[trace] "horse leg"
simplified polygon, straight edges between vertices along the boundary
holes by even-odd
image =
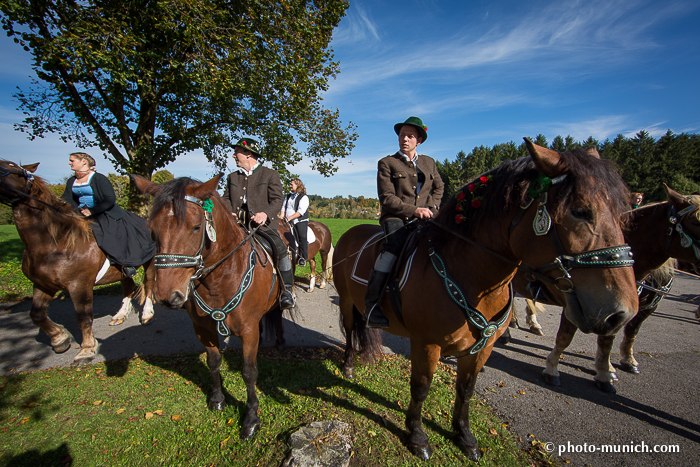
[[[326,287],[328,279],[328,259],[329,255],[327,251],[322,250],[320,251],[321,261],[321,266],[322,270],[320,275],[321,281],[318,287],[322,289]]]
[[[307,291],[308,293],[313,292],[314,288],[315,288],[316,274],[316,264],[315,259],[313,259],[309,258],[308,265],[309,263],[310,269],[309,287]],[[321,288],[323,287],[318,287]]]
[[[624,326],[623,339],[620,344],[620,350],[621,358],[620,369],[627,372],[636,374],[640,373],[638,363],[634,357],[633,346],[634,342],[643,322],[657,309],[657,306],[641,310]]]
[[[225,398],[222,388],[222,379],[220,373],[220,369],[222,358],[219,348],[219,339],[215,322],[208,317],[199,317],[190,300],[185,303],[185,307],[192,321],[194,331],[199,341],[205,348],[207,355],[207,362],[210,372],[212,387],[209,397],[208,408],[213,411],[222,411],[226,406]]]
[[[45,292],[34,286],[33,291],[33,295],[32,306],[30,312],[30,317],[33,323],[44,331],[50,339],[52,347],[55,353],[62,353],[68,350],[71,345],[71,336],[65,328],[53,322],[47,315],[47,308],[54,295]]]
[[[255,386],[258,375],[257,360],[257,354],[259,342],[259,333],[253,331],[247,332],[241,336],[243,355],[242,375],[246,388],[247,395],[246,412],[240,434],[241,440],[248,440],[255,434],[261,423],[257,413],[259,404]]]
[[[493,347],[490,346],[485,348],[475,356],[463,357],[458,360],[458,364],[456,383],[456,399],[454,408],[452,425],[457,433],[455,441],[460,450],[471,460],[477,462],[481,456],[477,441],[470,429],[469,408],[469,403],[474,392],[477,379],[479,372],[483,367],[491,352]]]
[[[155,283],[155,267],[150,259],[146,264],[143,265],[144,269],[144,277],[141,286],[145,299],[143,303],[143,308],[141,316],[141,325],[145,326],[151,324],[154,316],[153,294],[153,290]]]
[[[81,290],[73,290],[69,291],[75,308],[79,326],[80,326],[82,333],[81,349],[74,359],[74,364],[78,365],[91,362],[97,354],[97,348],[98,344],[93,335],[93,293],[92,284]]]
[[[615,336],[601,336],[603,335],[597,337],[597,350],[595,360],[596,375],[594,379],[597,388],[608,393],[616,393],[616,390],[613,384],[613,382],[618,380],[615,371],[610,362],[610,354]]]
[[[124,277],[121,281],[122,290],[123,296],[122,305],[118,313],[113,316],[109,324],[110,326],[121,325],[127,318],[129,313],[134,309],[131,300],[134,289],[134,283],[133,279]]]
[[[410,388],[411,386],[411,398],[406,417],[406,426],[409,431],[407,444],[410,451],[422,460],[429,460],[432,454],[432,449],[429,444],[428,438],[422,428],[422,405],[427,397],[440,354],[440,348],[436,346],[425,346],[415,345],[412,341],[411,346],[411,362],[412,366]]]
[[[546,383],[555,386],[560,386],[559,373],[557,369],[559,359],[564,350],[570,345],[577,329],[575,325],[568,320],[565,316],[564,310],[562,310],[560,322],[560,326],[558,330],[554,348],[550,353],[546,359],[545,369],[543,371],[543,378]]]
[[[541,304],[530,299],[526,299],[526,311],[527,315],[526,322],[530,329],[530,332],[537,335],[544,336],[544,333],[540,325],[537,320],[537,313],[538,307],[541,311],[545,311]]]
[[[345,378],[352,379],[354,376],[354,361],[356,352],[354,346],[354,332],[356,321],[358,326],[363,326],[364,322],[357,309],[349,298],[343,299],[341,294],[339,306],[341,313],[340,318],[346,339],[346,343],[344,357],[343,374]]]

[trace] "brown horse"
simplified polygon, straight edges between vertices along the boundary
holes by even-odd
[[[308,248],[308,260],[311,272],[308,292],[313,292],[316,282],[317,271],[316,266],[316,255],[320,253],[322,270],[320,275],[321,281],[318,287],[322,289],[326,287],[327,282],[332,280],[331,270],[330,265],[332,261],[334,249],[332,242],[330,229],[323,223],[315,221],[309,221],[309,229],[313,231],[315,238],[314,242],[309,243]],[[296,245],[296,240],[291,232],[290,225],[286,220],[282,219],[279,223],[278,232],[287,245]],[[290,247],[292,254],[292,263],[295,271],[298,258],[298,254],[296,248]]]
[[[261,319],[274,314],[281,315],[278,301],[283,285],[276,274],[270,256],[256,244],[252,233],[247,232],[237,221],[216,191],[220,175],[204,183],[200,183],[188,178],[179,178],[161,185],[154,184],[139,176],[132,176],[138,188],[143,192],[154,196],[149,223],[157,243],[155,297],[164,306],[175,309],[184,307],[190,316],[197,338],[205,347],[212,380],[209,409],[221,411],[226,405],[220,372],[222,358],[219,347],[219,336],[236,335],[241,339],[243,354],[242,376],[247,390],[246,409],[240,435],[243,440],[254,435],[261,424],[257,414],[258,402],[255,386],[258,374],[257,363]],[[274,325],[282,319],[265,319],[266,327],[274,333]]]
[[[396,280],[389,288],[401,290],[398,299],[385,294],[380,303],[390,323],[386,331],[411,340],[411,401],[407,411],[408,447],[417,456],[427,460],[432,452],[421,424],[421,410],[440,356],[457,356],[456,398],[451,426],[457,431],[456,444],[471,460],[480,458],[477,440],[469,429],[469,401],[474,391],[477,376],[490,354],[494,343],[508,325],[513,299],[509,284],[518,267],[526,268],[550,286],[566,289],[570,318],[591,332],[608,335],[615,332],[637,312],[636,288],[627,246],[623,244],[621,217],[628,195],[626,187],[609,163],[594,156],[598,152],[582,150],[560,154],[526,141],[531,157],[507,162],[460,189],[456,196],[446,202],[434,220],[419,227],[399,266]],[[352,378],[356,345],[362,356],[369,357],[380,348],[379,333],[366,328],[362,315],[367,278],[381,246],[382,229],[377,226],[363,225],[352,228],[341,237],[335,248],[334,283],[338,291],[342,323],[347,337],[344,374]]]
[[[121,282],[124,299],[119,312],[112,318],[111,325],[121,324],[132,309],[131,299],[134,291],[134,281],[122,274],[120,268],[111,265],[95,241],[87,219],[77,216],[68,205],[53,194],[44,180],[33,175],[39,164],[20,166],[11,162],[0,160],[0,202],[12,206],[14,218],[18,233],[25,246],[22,265],[23,272],[33,284],[33,297],[30,316],[34,324],[43,329],[50,339],[53,350],[58,354],[67,351],[71,345],[71,336],[65,328],[53,322],[47,315],[47,308],[54,295],[61,289],[68,292],[74,305],[82,336],[81,349],[74,359],[75,364],[90,362],[96,355],[98,343],[93,334],[93,286]],[[141,323],[149,324],[153,316],[153,305],[150,298],[155,274],[150,261],[144,265],[145,273],[141,296],[145,301]]]
[[[639,373],[638,362],[634,359],[633,344],[643,322],[656,310],[664,291],[656,292],[670,286],[671,274],[663,281],[655,277],[653,290],[642,284],[652,272],[666,263],[671,258],[692,262],[700,262],[700,200],[700,196],[684,196],[665,186],[668,201],[648,205],[625,213],[629,227],[624,235],[635,257],[634,272],[639,285],[639,313],[624,326],[623,339],[620,344],[621,362],[620,368],[631,373]],[[563,312],[554,348],[547,358],[543,378],[549,384],[557,386],[561,385],[557,368],[561,354],[570,344],[577,330]],[[619,380],[610,361],[610,354],[614,340],[613,336],[598,336],[598,347],[595,361],[596,375],[594,379],[597,387],[605,392],[616,393],[613,382]],[[525,274],[517,273],[513,281],[514,290],[527,298],[533,298]],[[543,295],[549,304],[565,306],[564,297],[560,294],[543,291]],[[532,327],[536,322],[533,309],[528,306],[528,323]],[[665,272],[662,268],[656,275],[663,276]]]

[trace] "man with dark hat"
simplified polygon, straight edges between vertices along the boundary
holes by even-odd
[[[444,186],[433,159],[424,155],[418,155],[416,151],[418,146],[427,140],[427,128],[420,118],[412,116],[402,123],[397,123],[394,128],[398,137],[399,151],[393,155],[385,157],[378,162],[377,187],[381,209],[380,222],[386,235],[384,246],[370,274],[365,299],[365,319],[369,328],[386,328],[389,324],[379,305],[392,269],[408,235],[405,225],[416,219],[430,219],[438,210],[443,193]]]
[[[277,214],[281,211],[283,200],[283,190],[279,175],[275,170],[262,166],[258,161],[260,150],[258,142],[250,138],[241,138],[234,147],[234,157],[238,169],[228,176],[223,197],[224,202],[235,215],[242,214],[242,221],[259,227],[258,231],[274,242],[278,255],[278,267],[285,291],[280,296],[280,304],[282,309],[293,308],[295,304],[292,293],[294,281],[292,267],[287,247],[279,236]]]

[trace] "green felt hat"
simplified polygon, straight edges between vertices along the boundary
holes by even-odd
[[[425,142],[427,139],[427,128],[419,117],[411,116],[404,122],[395,124],[394,128],[397,135],[400,133],[400,129],[405,125],[410,125],[415,127],[418,131],[418,135],[422,138],[422,142]]]
[[[259,151],[259,144],[256,140],[249,138],[242,138],[234,145],[234,149],[237,146],[250,151],[257,156],[260,157],[261,155]]]

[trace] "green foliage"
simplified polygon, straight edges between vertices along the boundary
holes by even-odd
[[[309,197],[310,202],[309,211],[314,217],[329,219],[335,218],[342,219],[361,219],[370,220],[379,218],[378,214],[380,207],[378,199],[374,198],[366,198],[362,196],[357,197],[349,196],[346,198],[339,196],[330,199],[311,194]]]
[[[645,201],[662,201],[666,199],[663,183],[667,184],[676,191],[687,194],[700,191],[700,135],[692,134],[675,135],[670,130],[657,141],[643,130],[632,139],[619,134],[613,141],[607,140],[601,144],[591,136],[582,142],[577,142],[570,136],[562,137],[557,135],[549,146],[545,137],[541,134],[532,140],[538,145],[559,151],[569,151],[580,148],[596,147],[602,157],[614,161],[617,165],[621,175],[632,192],[645,192]],[[443,200],[447,200],[465,183],[506,161],[529,155],[524,142],[517,146],[513,141],[491,147],[477,146],[467,155],[461,150],[454,160],[436,161],[437,168],[446,186]]]
[[[152,178],[152,182],[160,184],[165,183],[174,179],[174,176],[170,171],[166,170],[160,170],[155,173]]]
[[[264,141],[263,158],[284,174],[287,165],[300,161],[303,155],[294,145],[302,144],[315,169],[326,176],[335,173],[337,160],[349,154],[357,137],[354,123],[343,128],[338,111],[322,108],[320,94],[327,89],[328,79],[340,72],[330,47],[332,33],[348,7],[348,0],[243,0],[232,2],[175,0],[164,2],[125,2],[118,0],[67,2],[0,0],[3,29],[33,57],[33,66],[40,81],[15,95],[26,117],[17,127],[32,139],[56,132],[82,149],[97,146],[106,153],[121,174],[132,173],[148,177],[182,154],[201,148],[208,159],[223,169],[233,144],[242,135],[253,135]],[[139,203],[133,188],[127,192],[131,203]]]
[[[410,361],[403,356],[388,356],[376,364],[357,367],[354,381],[341,377],[342,352],[337,349],[291,349],[283,352],[264,348],[259,351],[257,390],[262,427],[255,437],[245,442],[239,439],[246,389],[240,374],[242,362],[241,350],[224,351],[221,370],[228,407],[221,412],[207,410],[207,395],[211,385],[205,354],[148,357],[106,362],[75,368],[58,368],[3,377],[0,388],[0,418],[3,422],[3,435],[0,439],[0,464],[16,466],[63,465],[154,465],[185,466],[224,465],[238,467],[282,465],[289,450],[289,436],[301,426],[320,420],[338,420],[349,424],[353,433],[353,465],[401,467],[426,465],[410,453],[403,443],[405,411],[410,401],[409,379]],[[423,407],[424,429],[434,449],[431,464],[448,467],[465,465],[466,459],[452,440],[451,415],[454,402],[455,370],[440,364],[435,374],[430,393]],[[521,451],[514,436],[507,430],[490,407],[473,398],[470,405],[471,428],[483,451],[479,466],[549,465],[552,457],[536,450]]]

